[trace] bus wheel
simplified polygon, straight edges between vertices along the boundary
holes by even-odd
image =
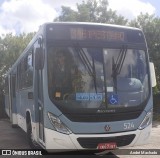
[[[33,138],[32,128],[30,120],[27,124],[27,140],[29,144],[32,149],[37,149],[38,148],[38,144],[36,142]]]

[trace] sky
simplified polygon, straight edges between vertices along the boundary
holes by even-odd
[[[71,7],[72,9],[76,9],[76,3],[82,4],[82,0],[0,0],[0,35],[4,34],[11,33],[15,35],[18,35],[22,33],[27,33],[37,31],[40,25],[46,22],[52,22],[54,18],[55,18],[60,14],[62,5]],[[160,10],[157,9],[160,5],[160,1],[158,0],[108,0],[110,9],[118,11],[117,12],[117,14],[121,15],[130,20],[133,19],[142,12],[143,13],[155,14],[155,15],[160,17]]]

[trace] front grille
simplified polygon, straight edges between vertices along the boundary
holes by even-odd
[[[117,147],[125,146],[130,144],[133,140],[135,138],[135,134],[130,134],[132,135],[128,135],[113,137],[96,137],[88,138],[80,137],[82,138],[77,138],[77,140],[82,147],[85,148],[96,149],[99,143],[106,143],[115,142],[117,145]]]
[[[71,121],[76,122],[106,122],[117,121],[128,120],[135,119],[139,117],[142,111],[134,111],[136,112],[120,113],[114,113],[110,114],[110,113],[105,114],[107,113],[103,114],[77,114],[79,113],[75,114],[67,114],[67,113],[65,114],[67,118],[69,118]]]

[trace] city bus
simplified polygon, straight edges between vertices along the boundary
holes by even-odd
[[[34,148],[38,145],[47,150],[52,149],[56,150],[105,149],[110,149],[123,148],[129,146],[141,145],[147,143],[151,131],[152,123],[153,106],[152,89],[156,84],[154,66],[150,61],[146,41],[143,33],[140,29],[130,27],[105,24],[69,22],[63,23],[59,22],[54,23],[46,23],[40,26],[39,30],[14,64],[7,73],[5,80],[5,108],[6,112],[9,117],[13,127],[20,126],[26,133],[30,146]]]

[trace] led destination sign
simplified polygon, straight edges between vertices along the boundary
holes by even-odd
[[[131,43],[144,44],[144,48],[145,46],[145,40],[143,34],[140,30],[127,29],[118,27],[103,27],[97,26],[99,27],[88,26],[64,25],[56,24],[58,25],[49,24],[51,25],[47,25],[46,32],[47,30],[46,35],[47,39],[60,40],[70,40],[77,41],[75,40],[84,41],[99,41],[114,42]]]
[[[70,31],[71,35],[71,39],[81,40],[90,39],[100,40],[115,41],[123,41],[125,40],[124,36],[124,32],[115,31],[107,30],[95,30],[91,29],[75,28],[71,28]]]

